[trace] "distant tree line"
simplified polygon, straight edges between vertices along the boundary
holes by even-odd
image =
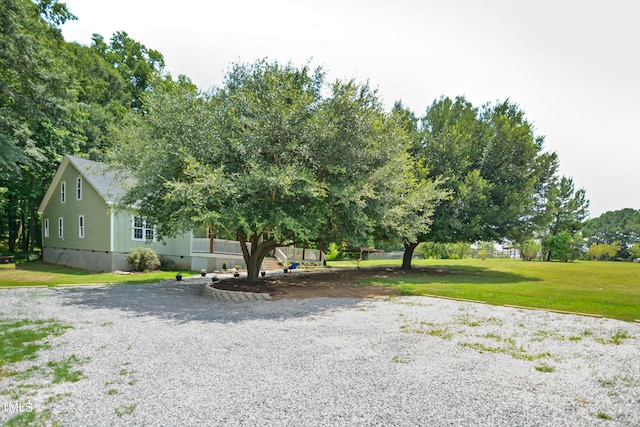
[[[591,219],[585,222],[582,232],[588,247],[587,258],[598,260],[608,259],[631,260],[640,258],[640,210],[636,210],[629,208],[607,212],[596,218]]]

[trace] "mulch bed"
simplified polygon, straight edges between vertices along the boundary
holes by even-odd
[[[260,277],[257,283],[251,284],[244,278],[235,278],[222,280],[214,283],[213,287],[224,290],[260,293],[269,293],[273,299],[294,298],[312,298],[319,297],[342,298],[370,298],[400,295],[399,291],[387,286],[368,285],[358,283],[363,279],[378,277],[386,278],[391,276],[404,274],[404,272],[390,268],[364,268],[360,269],[312,270],[307,271],[303,270],[295,271],[291,274],[272,276]]]

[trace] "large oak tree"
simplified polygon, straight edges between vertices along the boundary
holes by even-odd
[[[436,206],[431,226],[428,232],[421,234],[415,239],[406,239],[403,268],[411,268],[411,259],[415,248],[420,241],[445,242],[473,242],[481,240],[491,241],[506,239],[518,241],[530,235],[544,223],[544,209],[548,193],[557,165],[556,154],[543,152],[543,138],[535,135],[533,125],[526,119],[523,111],[508,101],[485,105],[480,108],[475,107],[462,96],[454,99],[444,98],[434,101],[422,118],[413,149],[414,157],[424,164],[427,178],[440,180],[440,188],[449,193],[449,197]]]
[[[146,98],[147,114],[136,114],[123,143],[115,152],[114,159],[138,179],[123,203],[136,205],[142,214],[157,223],[159,235],[168,235],[210,225],[236,235],[242,244],[250,281],[256,281],[261,263],[267,253],[277,246],[296,241],[347,241],[353,245],[368,243],[375,231],[384,229],[388,233],[399,232],[407,223],[406,211],[392,209],[402,198],[409,204],[419,196],[410,195],[410,190],[419,189],[422,202],[435,196],[424,182],[417,178],[402,127],[383,110],[375,92],[365,85],[343,80],[326,85],[322,71],[262,60],[252,64],[233,64],[221,88],[202,94],[187,86],[170,85]]]

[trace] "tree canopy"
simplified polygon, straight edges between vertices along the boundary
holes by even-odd
[[[533,234],[542,222],[542,203],[557,167],[556,154],[543,152],[543,138],[535,135],[533,127],[526,119],[522,110],[508,101],[485,105],[480,108],[475,107],[462,96],[454,99],[444,98],[434,101],[420,122],[412,151],[417,161],[424,165],[425,178],[440,180],[439,188],[449,193],[449,197],[436,206],[429,232],[420,235],[414,240],[407,239],[403,268],[409,268],[413,250],[419,242],[473,242],[481,240],[494,241],[505,239],[520,241]]]
[[[575,189],[572,178],[563,176],[559,179],[554,179],[548,193],[545,216],[548,221],[548,226],[540,232],[544,237],[544,245],[547,250],[547,260],[550,261],[555,258],[565,261],[578,257],[573,248],[581,247],[584,243],[579,231],[583,228],[583,223],[588,214],[589,202],[586,198],[585,189]]]
[[[549,197],[549,213],[551,220],[549,227],[549,233],[555,235],[563,231],[573,234],[581,229],[584,221],[588,215],[589,202],[586,198],[586,194],[584,189],[575,189],[572,178],[563,176],[552,188]]]
[[[146,96],[147,113],[134,115],[132,124],[114,153],[113,160],[138,178],[124,203],[135,204],[143,215],[157,223],[159,235],[168,235],[214,224],[216,228],[235,233],[241,243],[249,242],[250,248],[244,252],[250,280],[257,280],[259,267],[265,255],[277,246],[296,241],[347,241],[351,244],[368,244],[375,232],[390,234],[412,227],[427,227],[426,221],[409,222],[400,200],[406,205],[420,203],[424,212],[430,212],[429,203],[437,194],[428,184],[419,180],[408,152],[408,139],[398,121],[384,112],[375,92],[366,85],[348,81],[325,82],[323,70],[262,60],[252,64],[233,64],[222,86],[207,93],[199,93],[192,88],[174,84]]]

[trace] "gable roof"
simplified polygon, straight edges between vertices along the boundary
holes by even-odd
[[[60,165],[38,209],[38,213],[42,214],[46,205],[57,190],[63,174],[69,165],[72,165],[79,173],[87,183],[92,186],[105,201],[109,205],[113,204],[126,193],[125,187],[135,181],[132,178],[124,175],[120,172],[115,171],[112,167],[104,163],[93,161],[70,155],[66,155]]]

